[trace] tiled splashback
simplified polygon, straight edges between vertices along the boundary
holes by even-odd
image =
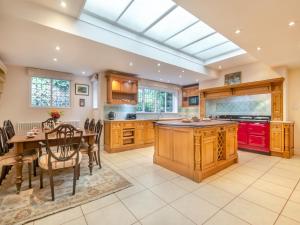
[[[186,117],[190,118],[194,116],[199,117],[199,107],[180,107],[179,109],[179,113],[182,117]]]
[[[261,94],[259,95],[230,97],[221,99],[209,100],[206,101],[206,116],[215,115],[267,115],[267,116],[271,115],[271,94]]]

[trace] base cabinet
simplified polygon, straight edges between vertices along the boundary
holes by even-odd
[[[271,155],[280,156],[280,157],[289,158],[293,156],[294,154],[294,123],[292,122],[271,122],[270,129],[270,143]]]
[[[115,121],[106,121],[104,124],[104,147],[105,151],[112,153],[113,152],[118,152],[132,149],[145,147],[153,145],[154,141],[154,132],[153,121],[121,121],[123,122]]]

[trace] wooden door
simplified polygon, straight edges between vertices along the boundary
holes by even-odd
[[[283,133],[282,124],[280,123],[273,123],[275,124],[271,124],[270,129],[270,147],[271,151],[278,152],[282,153],[284,149],[283,144]]]
[[[217,133],[215,129],[210,129],[205,131],[204,131],[202,136],[202,140],[201,147],[202,145],[201,154],[201,166],[203,170],[206,169],[215,167],[215,165],[217,161]]]

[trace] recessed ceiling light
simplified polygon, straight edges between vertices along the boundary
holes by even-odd
[[[60,46],[56,46],[55,48],[58,52],[60,50]]]
[[[85,75],[87,73],[84,71],[82,71],[82,74]]]
[[[295,21],[290,21],[288,25],[290,26],[288,27],[292,27],[295,26],[296,22],[295,24]]]
[[[160,67],[160,63],[158,63],[157,66]]]
[[[182,74],[183,73],[186,71],[182,70]]]
[[[160,70],[158,70],[158,73],[160,73]]]
[[[241,32],[241,30],[237,29],[235,32],[235,34],[240,34]]]
[[[129,66],[133,66],[133,62],[129,62]]]
[[[168,83],[170,83],[170,80],[167,80]]]
[[[221,70],[222,68],[221,64],[220,66],[219,64],[218,69]]]
[[[160,82],[161,81],[164,79],[160,78]]]
[[[257,51],[261,51],[261,47],[257,47]]]
[[[61,1],[60,4],[62,8],[66,8],[67,5],[65,1]]]
[[[182,78],[182,75],[179,75],[179,78]]]
[[[196,79],[196,82],[199,82],[199,79]]]
[[[56,63],[57,59],[58,58],[53,58],[53,62],[54,60]]]

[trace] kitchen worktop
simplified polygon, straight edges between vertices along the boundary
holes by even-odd
[[[217,126],[224,125],[235,124],[238,122],[234,121],[229,121],[223,120],[225,121],[219,120],[210,120],[208,121],[190,122],[188,123],[180,121],[158,121],[157,120],[156,125],[169,126],[187,127],[204,127]]]
[[[160,121],[175,120],[180,120],[183,118],[174,117],[176,118],[167,118],[153,119],[155,118],[151,119],[131,119],[133,120],[122,119],[109,120],[107,119],[103,121],[107,122],[130,122],[134,121],[132,122],[137,121],[135,122],[142,121]]]

